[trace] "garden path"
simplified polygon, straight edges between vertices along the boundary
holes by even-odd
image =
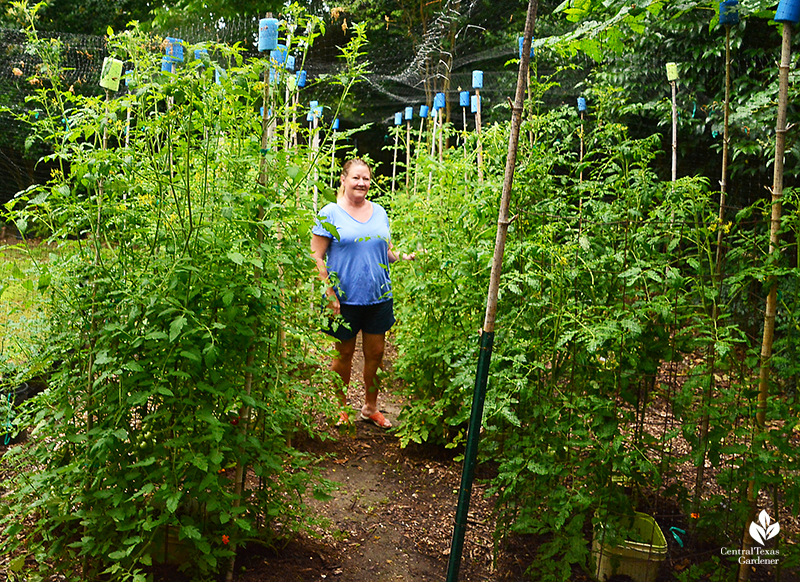
[[[326,456],[320,464],[322,476],[342,484],[329,501],[311,501],[313,510],[328,521],[330,527],[317,529],[318,537],[300,536],[274,552],[245,555],[237,566],[241,582],[284,582],[330,580],[341,582],[358,582],[372,579],[421,582],[445,580],[461,469],[454,452],[438,447],[411,445],[403,449],[395,436],[368,423],[356,421],[350,430],[329,429],[335,439],[323,441],[311,440],[297,444],[305,450]],[[493,567],[491,500],[484,498],[485,488],[480,482],[473,487],[473,498],[461,569],[461,581],[520,579],[499,577]],[[353,380],[347,396],[356,418],[364,393],[359,380],[363,361],[359,356],[360,344],[354,361]],[[402,400],[390,388],[381,393],[378,406],[396,426]],[[393,352],[391,344],[387,351],[386,366],[391,367]]]

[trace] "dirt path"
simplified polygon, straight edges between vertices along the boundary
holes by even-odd
[[[246,582],[288,582],[332,579],[343,582],[356,582],[374,579],[416,582],[445,580],[462,465],[454,461],[452,452],[438,447],[412,446],[401,449],[395,436],[368,423],[356,422],[352,430],[340,432],[337,439],[322,442],[314,440],[298,444],[305,450],[329,455],[320,465],[323,476],[341,484],[330,501],[310,501],[316,514],[328,520],[331,527],[319,530],[319,539],[301,535],[276,553],[250,555],[241,561],[240,580]],[[473,489],[469,527],[465,541],[460,581],[499,580],[493,570],[491,501],[484,498],[484,487],[477,482]],[[357,357],[354,363],[353,383],[347,395],[356,418],[364,395],[360,380],[362,360]],[[396,396],[385,391],[379,396],[379,407],[396,426],[401,406]]]

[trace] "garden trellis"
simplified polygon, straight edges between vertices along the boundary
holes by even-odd
[[[780,202],[797,208],[796,193],[788,188],[778,200],[741,205],[734,191],[725,201],[684,155],[687,139],[669,153],[669,134],[626,130],[620,113],[627,105],[617,89],[590,78],[577,90],[574,78],[552,88],[541,73],[557,55],[538,37],[535,52],[518,52],[519,30],[509,30],[506,47],[455,56],[446,85],[439,67],[420,85],[419,57],[361,65],[370,45],[348,45],[344,64],[335,66],[315,43],[301,44],[314,18],[290,11],[274,20],[274,43],[263,45],[259,19],[227,23],[215,41],[190,29],[170,31],[166,47],[141,32],[120,33],[51,85],[39,95],[65,98],[66,108],[27,116],[27,126],[58,137],[64,155],[48,159],[61,168],[18,197],[14,217],[24,235],[34,226],[92,248],[88,256],[65,246],[65,260],[42,266],[40,286],[50,292],[58,345],[70,359],[52,377],[51,395],[80,411],[45,431],[73,439],[56,451],[34,448],[42,466],[77,468],[38,479],[80,475],[80,462],[94,466],[102,481],[66,483],[75,507],[103,507],[125,523],[142,524],[148,511],[159,521],[128,546],[120,542],[120,532],[93,513],[100,541],[81,541],[96,567],[145,568],[139,557],[157,555],[173,531],[192,547],[205,571],[226,571],[234,549],[251,536],[268,535],[271,516],[286,515],[286,529],[308,522],[296,491],[314,490],[307,461],[290,443],[297,431],[315,432],[294,411],[310,403],[327,412],[332,405],[311,386],[327,386],[316,334],[318,306],[309,273],[307,236],[321,197],[333,199],[340,159],[354,151],[372,156],[361,124],[391,119],[389,157],[376,172],[375,191],[390,201],[395,242],[407,249],[426,249],[412,269],[393,269],[399,320],[395,372],[408,396],[397,436],[404,442],[464,443],[474,360],[484,350],[475,334],[487,283],[512,116],[505,103],[509,74],[481,56],[534,58],[527,103],[519,121],[532,139],[521,142],[512,201],[501,221],[508,232],[491,362],[483,362],[487,385],[481,455],[496,462],[490,485],[498,500],[498,537],[539,531],[544,539],[534,577],[555,579],[592,560],[584,529],[623,520],[634,509],[646,509],[664,530],[680,537],[694,575],[735,568],[725,557],[699,552],[700,543],[738,545],[753,516],[751,502],[779,520],[788,537],[797,524],[788,507],[798,499],[796,448],[797,265],[792,262],[798,227],[794,212],[780,218]],[[136,62],[123,87],[84,96],[68,91],[78,74],[107,82],[120,75],[100,68],[101,56]],[[694,123],[683,80],[680,93],[658,105],[662,122],[674,104],[681,132]],[[775,355],[757,352],[763,312],[777,328]],[[724,114],[723,148],[741,132],[741,111]],[[374,91],[356,105],[333,97],[356,84]],[[766,372],[768,363],[777,372],[757,402],[755,369]],[[180,47],[184,56],[161,75],[161,57]],[[445,48],[441,29],[423,42],[423,52]],[[36,71],[33,53],[20,52],[13,66]],[[155,461],[173,460],[185,489]],[[668,174],[667,156],[673,151],[683,177]],[[663,94],[663,61],[650,66]],[[776,150],[772,196],[780,196],[778,158]],[[473,87],[469,113],[457,87]],[[62,64],[78,58],[67,41]],[[120,482],[129,454],[131,485]],[[136,491],[124,499],[105,496],[111,491]],[[790,568],[794,548],[780,540]],[[435,21],[445,27],[458,20],[451,14]],[[247,473],[259,486],[244,488]],[[448,120],[449,105],[463,110]],[[779,220],[786,238],[775,237]]]

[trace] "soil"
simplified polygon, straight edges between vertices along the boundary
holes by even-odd
[[[329,501],[310,501],[314,512],[330,524],[317,530],[317,536],[299,535],[275,551],[255,550],[244,553],[237,562],[237,579],[241,582],[291,582],[329,580],[353,582],[377,579],[388,581],[437,581],[446,579],[462,465],[455,460],[459,452],[433,446],[410,445],[403,449],[394,435],[367,422],[356,420],[348,426],[329,429],[332,439],[300,442],[297,447],[325,458],[320,464],[322,476],[340,484]],[[474,483],[459,579],[465,581],[500,580],[493,563],[492,516],[493,500],[487,497],[479,474]],[[363,399],[361,376],[362,362],[359,345],[354,360],[353,381],[348,392],[348,403],[353,409],[349,417],[357,420]],[[379,408],[395,426],[402,404],[390,390],[379,395]],[[385,363],[389,367],[392,357],[390,345]]]

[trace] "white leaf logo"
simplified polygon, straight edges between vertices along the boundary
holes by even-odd
[[[778,522],[771,523],[772,520],[765,510],[762,510],[758,517],[758,522],[751,522],[749,529],[750,536],[762,546],[766,544],[766,541],[778,535],[780,530],[780,526]]]

